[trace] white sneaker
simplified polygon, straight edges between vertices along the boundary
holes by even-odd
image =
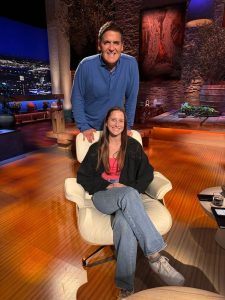
[[[153,262],[149,261],[150,266],[153,271],[154,272],[167,284],[171,286],[183,286],[185,281],[184,277],[169,264],[169,260],[167,257],[163,256],[162,256],[155,262]]]

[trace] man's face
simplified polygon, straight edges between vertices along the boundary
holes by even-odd
[[[121,34],[119,32],[111,31],[106,31],[103,35],[101,40],[98,45],[98,50],[101,51],[103,60],[109,67],[111,69],[115,66],[120,57],[121,53],[123,50],[123,46]]]

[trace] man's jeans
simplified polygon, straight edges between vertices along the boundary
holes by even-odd
[[[138,242],[145,256],[148,256],[162,250],[166,245],[162,237],[156,229],[146,213],[139,193],[131,187],[123,187],[119,188],[114,188],[98,192],[93,195],[93,202],[96,208],[103,213],[110,215],[114,214],[113,225],[112,223],[113,233],[113,237],[117,255],[116,276],[116,283],[117,287],[131,291],[134,287],[134,276],[136,267],[137,245]]]

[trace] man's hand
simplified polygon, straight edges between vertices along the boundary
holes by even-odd
[[[132,136],[132,131],[131,130],[127,130],[127,134],[128,136]]]
[[[83,134],[83,140],[85,140],[85,138],[89,141],[87,142],[91,142],[90,143],[94,141],[94,132],[97,130],[92,128],[87,130],[86,130],[82,132]]]

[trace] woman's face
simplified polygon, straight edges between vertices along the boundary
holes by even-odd
[[[106,124],[110,134],[114,136],[122,135],[121,134],[124,129],[124,116],[123,112],[122,112],[118,110],[114,110],[116,111],[112,111],[108,119]]]

